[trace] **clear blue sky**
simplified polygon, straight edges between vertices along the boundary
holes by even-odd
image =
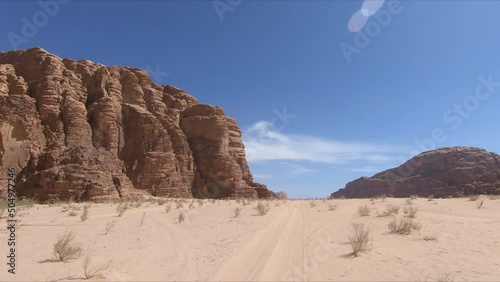
[[[434,147],[418,147],[414,141],[432,138],[435,130],[436,147],[459,145],[480,147],[500,153],[498,122],[500,117],[500,80],[500,1],[401,1],[395,12],[389,12],[391,1],[386,1],[377,13],[368,18],[366,25],[357,32],[350,31],[348,27],[352,15],[361,9],[362,1],[232,1],[234,7],[218,14],[213,1],[181,1],[72,1],[58,5],[58,11],[48,16],[44,24],[43,9],[36,1],[0,1],[0,50],[21,49],[39,46],[62,57],[81,59],[85,58],[107,65],[120,65],[156,69],[169,73],[169,77],[158,77],[157,82],[175,85],[188,91],[202,102],[224,107],[228,115],[236,118],[245,134],[251,168],[257,179],[276,191],[283,190],[295,197],[325,197],[359,176],[368,176],[401,163],[420,150]],[[35,16],[38,30],[32,34],[23,31],[23,17],[32,24]],[[340,46],[349,46],[352,52],[349,63]],[[482,87],[479,76],[495,81]],[[219,9],[227,8],[228,0],[219,0]],[[390,22],[378,23],[388,12],[391,16]],[[366,33],[370,42],[363,44],[361,39]],[[283,109],[294,118],[283,118]],[[19,36],[13,47],[12,34]]]

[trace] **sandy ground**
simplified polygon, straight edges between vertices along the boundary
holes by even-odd
[[[3,218],[0,234],[1,263],[0,281],[34,281],[83,280],[83,261],[86,256],[92,257],[92,266],[104,265],[110,260],[110,267],[102,272],[103,277],[90,280],[120,281],[363,281],[498,281],[500,277],[500,200],[486,200],[482,209],[468,199],[436,199],[432,201],[421,198],[413,201],[418,210],[416,219],[423,227],[408,236],[389,234],[387,226],[393,217],[377,217],[376,210],[383,212],[389,203],[402,206],[398,218],[402,218],[407,199],[389,199],[376,199],[373,205],[368,199],[315,201],[313,207],[310,200],[269,201],[270,209],[266,216],[258,216],[254,208],[257,202],[246,205],[232,201],[206,202],[201,208],[197,203],[189,210],[189,202],[177,210],[174,202],[168,214],[163,205],[145,203],[141,207],[128,209],[121,218],[117,216],[116,204],[92,204],[88,221],[81,222],[79,210],[77,216],[68,216],[68,212],[61,212],[63,206],[36,205],[20,211],[21,225],[17,232],[17,266],[15,275],[7,273],[6,254],[8,250],[6,224]],[[75,241],[81,243],[84,253],[81,257],[67,262],[54,262],[52,249],[55,240],[66,231],[76,232]],[[352,257],[348,236],[352,222],[360,222],[371,228],[373,247],[358,257]],[[369,217],[361,217],[357,214],[358,206],[367,205],[373,210]],[[117,220],[115,227],[106,235],[106,223]],[[233,218],[233,211],[237,206],[243,210],[238,218]],[[178,215],[182,210],[186,215],[185,221],[178,224]],[[337,205],[335,211],[329,211],[329,205]],[[424,237],[436,237],[426,242]],[[81,208],[83,204],[72,204]]]

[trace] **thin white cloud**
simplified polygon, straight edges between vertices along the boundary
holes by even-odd
[[[364,161],[372,163],[383,163],[398,160],[397,154],[401,155],[402,149],[389,146],[357,142],[346,142],[327,139],[313,136],[284,134],[275,129],[270,122],[263,121],[259,121],[244,131],[243,137],[243,141],[246,147],[247,160],[252,163],[272,161],[307,161],[317,163],[340,164],[349,164],[356,161]]]

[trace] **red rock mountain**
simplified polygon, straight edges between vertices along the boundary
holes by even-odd
[[[225,115],[222,108],[198,103],[197,99],[180,89],[169,85],[158,85],[153,83],[147,71],[129,67],[108,67],[85,60],[62,59],[39,48],[0,53],[0,176],[2,183],[6,183],[7,168],[14,167],[17,171],[17,191],[20,196],[35,197],[43,201],[52,198],[66,199],[75,197],[80,200],[100,200],[149,194],[156,196],[214,198],[234,197],[267,198],[273,194],[266,186],[254,182],[247,163],[240,130],[235,120]]]
[[[413,194],[425,197],[431,194],[437,197],[454,197],[473,194],[500,194],[500,156],[482,149],[465,147],[441,148],[440,149],[423,153],[413,158],[399,167],[388,170],[369,178],[361,178],[347,184],[345,188],[333,193],[330,197],[362,198],[378,196],[384,194],[396,197],[408,197]]]

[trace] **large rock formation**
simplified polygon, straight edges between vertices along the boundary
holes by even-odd
[[[57,197],[61,199],[73,198],[98,200],[122,197],[134,197],[144,193],[156,196],[214,198],[233,197],[271,198],[272,193],[263,185],[254,182],[247,163],[240,130],[235,120],[226,116],[221,108],[201,104],[193,97],[184,91],[172,86],[154,84],[146,71],[134,68],[120,67],[108,67],[85,60],[62,59],[39,48],[0,53],[0,176],[2,183],[6,183],[7,168],[14,167],[17,171],[17,191],[20,196],[38,197],[41,201]]]
[[[396,197],[408,197],[412,195],[427,196],[432,194],[436,197],[455,197],[473,194],[500,194],[500,156],[482,149],[465,147],[441,148],[440,149],[423,153],[413,158],[399,167],[388,170],[369,178],[363,177],[347,184],[345,188],[333,193],[331,197],[361,198],[372,197],[384,194]]]

